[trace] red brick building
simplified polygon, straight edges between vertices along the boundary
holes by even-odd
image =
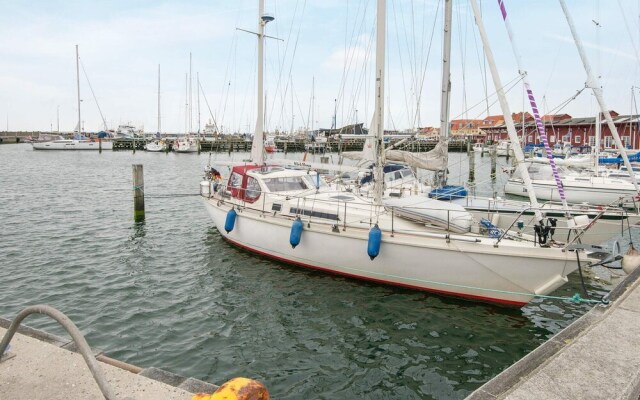
[[[547,115],[542,117],[550,147],[558,143],[571,143],[572,146],[595,145],[596,117],[574,118],[567,114],[560,114],[556,115]],[[611,116],[621,138],[626,147],[635,149],[640,147],[640,115],[621,115],[611,110]],[[522,123],[522,114],[513,114],[518,134],[522,138],[524,130],[524,143],[529,144],[541,144],[534,119],[530,114],[524,113],[524,127]],[[486,141],[495,141],[508,139],[506,127],[503,116],[491,116],[485,119],[480,129],[485,132]],[[601,145],[602,149],[615,147],[611,133],[603,116],[602,118],[601,133]]]

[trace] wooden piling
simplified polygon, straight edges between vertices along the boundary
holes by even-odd
[[[484,157],[485,149],[485,141],[482,142],[481,151],[481,158]]]
[[[491,179],[495,181],[496,177],[497,154],[497,149],[496,145],[492,145],[490,149],[491,165],[491,171],[490,175]]]
[[[134,222],[140,222],[144,221],[145,217],[144,192],[143,164],[133,164],[133,182],[134,204]]]
[[[468,181],[471,186],[475,181],[475,152],[472,146],[468,151],[469,157],[468,155],[469,163],[469,174]]]
[[[103,152],[102,151],[102,139],[100,138],[98,138],[99,149],[99,153]]]

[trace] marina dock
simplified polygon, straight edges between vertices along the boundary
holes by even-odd
[[[84,400],[104,398],[82,356],[76,352],[74,343],[69,339],[52,335],[42,331],[22,326],[13,338],[9,352],[10,358],[0,363],[0,399],[11,399]],[[187,378],[156,368],[141,368],[109,358],[102,350],[92,349],[107,380],[118,398],[126,399],[149,400],[164,399],[189,400],[198,392],[212,393],[217,389],[215,385],[191,378]],[[11,321],[0,318],[0,338],[4,335]]]
[[[640,392],[640,269],[637,269],[617,285],[609,296],[610,303],[606,305],[598,305],[520,360],[472,393],[466,400],[505,399],[511,400],[592,399],[639,399]]]

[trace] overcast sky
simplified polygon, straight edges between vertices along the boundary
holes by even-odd
[[[75,45],[79,45],[81,62],[90,81],[81,70],[82,119],[88,132],[104,128],[89,82],[110,130],[128,122],[149,132],[157,131],[158,65],[161,65],[161,114],[163,132],[184,132],[186,124],[185,74],[189,73],[189,52],[193,53],[192,82],[192,130],[197,130],[197,73],[215,120],[226,131],[252,132],[255,124],[256,70],[256,36],[235,29],[257,30],[257,0],[196,0],[192,1],[120,0],[0,0],[0,129],[21,130],[56,130],[58,106],[61,131],[73,131],[77,121]],[[330,127],[336,105],[338,126],[359,121],[369,125],[373,106],[373,42],[375,0],[266,0],[265,10],[276,17],[267,27],[267,34],[284,40],[266,40],[266,117],[268,130],[307,127]],[[387,128],[401,129],[439,125],[442,24],[442,2],[437,0],[387,0]],[[531,84],[543,111],[554,110],[584,86],[585,75],[559,3],[555,0],[505,0],[507,9]],[[638,53],[640,0],[566,0],[594,67],[600,72],[608,107],[622,114],[631,112],[632,86],[640,86]],[[454,1],[451,118],[483,118],[487,113],[487,96],[491,114],[499,114],[491,79],[486,83],[479,36],[467,0]],[[510,106],[514,112],[522,110],[522,86],[517,81],[517,68],[496,0],[481,0],[483,14],[502,78],[509,91]],[[586,91],[559,111],[576,116],[591,116],[597,111],[593,96]],[[199,101],[202,126],[211,116],[202,94]]]

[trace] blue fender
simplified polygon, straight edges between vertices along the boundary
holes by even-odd
[[[369,231],[368,245],[367,252],[371,260],[375,259],[379,254],[380,250],[382,233],[377,224]]]
[[[226,233],[230,233],[234,228],[237,215],[236,211],[232,208],[233,209],[229,210],[226,217],[224,229],[225,229]]]
[[[292,247],[293,248],[294,248],[300,243],[303,230],[303,225],[304,225],[300,218],[298,217],[293,223],[291,228],[290,237],[290,243]]]

